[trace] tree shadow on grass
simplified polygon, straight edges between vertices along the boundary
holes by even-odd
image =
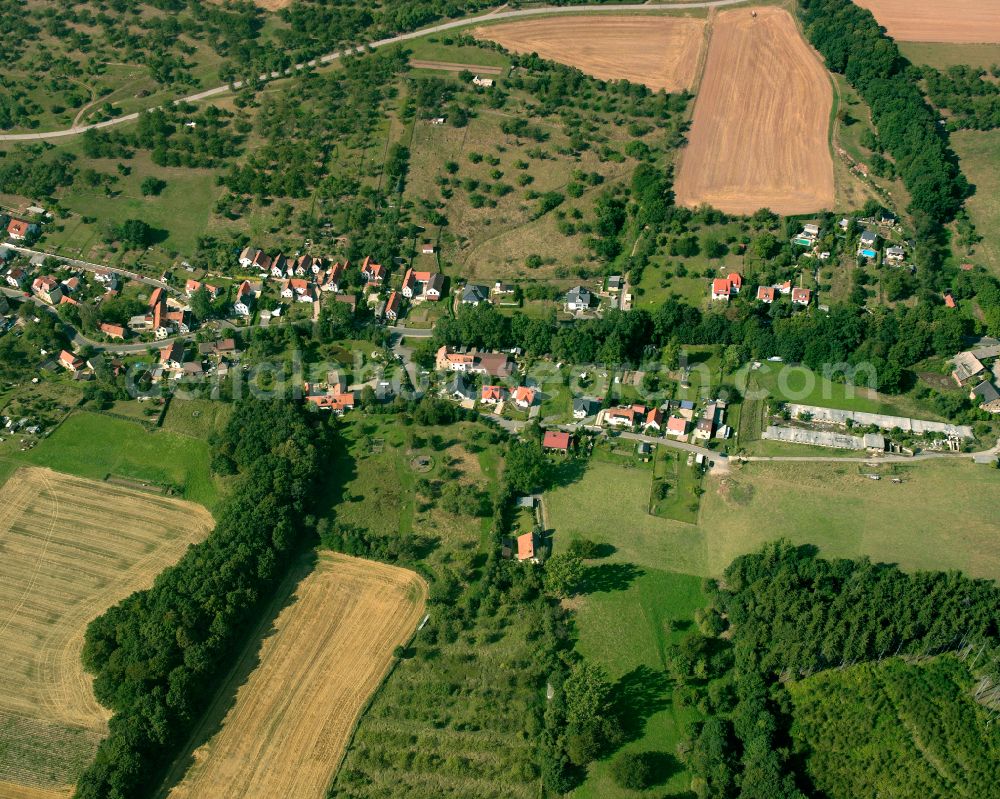
[[[568,486],[580,481],[587,470],[587,462],[579,458],[572,458],[550,466],[547,472],[547,485],[549,489]]]
[[[620,591],[628,589],[633,581],[644,575],[644,571],[630,563],[603,563],[587,568],[584,574],[580,593],[585,594],[604,592]]]
[[[646,722],[653,715],[670,707],[672,703],[672,684],[666,672],[641,665],[621,677],[616,684],[614,690],[614,702],[619,716],[621,728],[626,741],[636,740],[644,734]]]

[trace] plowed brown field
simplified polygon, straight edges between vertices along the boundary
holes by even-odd
[[[901,41],[955,43],[1000,43],[1000,0],[855,0],[857,4],[872,11],[879,23],[886,28],[890,36]]]
[[[678,202],[691,207],[706,203],[729,213],[751,213],[765,206],[780,214],[808,213],[831,207],[834,201],[833,165],[827,136],[833,99],[830,79],[816,54],[802,38],[788,12],[777,8],[760,8],[755,19],[746,8],[719,13],[714,24],[705,72],[696,102],[688,144],[683,152],[675,187]]]
[[[94,699],[89,676],[83,673],[80,656],[86,624],[114,603],[151,583],[157,573],[178,560],[189,544],[204,537],[213,526],[210,514],[196,505],[121,487],[65,475],[39,468],[21,468],[0,489],[0,753],[0,797],[44,796],[49,789],[62,791],[92,757],[99,739],[106,733],[107,713]]]
[[[602,80],[627,80],[656,90],[663,89],[674,92],[690,88],[694,81],[706,23],[703,19],[655,16],[598,16],[549,17],[480,27],[474,32],[477,38],[495,41],[514,53],[535,53],[544,58],[575,67]]]
[[[169,791],[169,799],[274,799],[278,797],[321,799],[337,767],[360,712],[391,666],[393,648],[408,641],[424,612],[427,590],[424,580],[408,570],[337,554],[324,555],[315,569],[301,581],[273,623],[272,632],[260,646],[247,651],[231,682],[239,685],[232,708],[210,712],[205,725],[220,724],[219,732],[193,753],[194,762],[184,779]],[[247,668],[257,663],[244,683]]]

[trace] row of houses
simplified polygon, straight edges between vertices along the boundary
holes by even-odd
[[[183,335],[190,332],[193,325],[189,309],[168,298],[166,290],[161,287],[155,287],[147,300],[147,312],[132,317],[127,324],[130,331],[137,333],[153,332],[156,340],[161,340],[173,335]]]
[[[727,406],[723,400],[715,400],[707,404],[696,420],[696,403],[689,401],[672,401],[661,407],[648,407],[639,403],[600,410],[597,415],[597,424],[605,427],[634,430],[673,437],[679,440],[699,440],[706,441],[716,437],[728,438],[731,433],[730,429],[724,424]]]
[[[811,300],[811,290],[806,288],[794,287],[789,279],[783,283],[769,286],[761,286],[757,288],[756,299],[766,304],[772,304],[780,294],[784,296],[790,295],[793,305],[808,306]],[[717,278],[713,280],[710,289],[712,301],[728,301],[734,296],[741,292],[743,285],[743,278],[739,273],[733,272],[723,278]]]

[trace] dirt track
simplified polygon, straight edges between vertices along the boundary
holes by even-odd
[[[225,709],[227,691],[210,713],[202,732],[220,724],[217,734],[193,753],[194,763],[183,780],[169,791],[169,799],[274,799],[278,797],[321,799],[340,760],[359,713],[390,667],[394,647],[408,640],[423,615],[428,586],[417,574],[404,569],[337,554],[325,555],[313,571],[298,584],[291,599],[279,613],[262,645],[246,654],[234,673],[235,704]]]
[[[496,41],[509,50],[519,53],[536,53],[542,57],[575,67],[602,80],[628,80],[656,90],[679,91],[693,86],[706,20],[693,18],[653,16],[625,16],[575,17],[571,16],[520,21],[480,27],[474,31],[477,38]]]
[[[777,8],[759,8],[755,19],[747,8],[719,13],[713,25],[711,43],[687,145],[683,152],[675,186],[678,203],[693,207],[705,203],[729,213],[747,214],[765,206],[780,214],[808,213],[831,207],[834,201],[833,166],[827,136],[833,98],[829,77],[814,51],[804,42],[788,12]]]
[[[21,468],[0,489],[0,675],[0,753],[0,797],[33,795],[2,787],[4,781],[39,789],[61,788],[73,779],[72,771],[80,756],[87,760],[106,731],[107,711],[94,700],[90,679],[83,671],[80,658],[86,624],[114,603],[149,584],[167,566],[177,561],[190,543],[206,536],[213,522],[206,510],[184,502],[36,468]]]
[[[889,35],[900,41],[958,43],[1000,43],[1000,0],[855,0],[857,4],[872,11],[879,23],[886,28]]]

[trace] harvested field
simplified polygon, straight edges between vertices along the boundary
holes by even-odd
[[[197,505],[32,467],[17,470],[0,490],[0,674],[0,798],[62,795],[93,756],[97,743],[106,732],[108,713],[93,698],[90,677],[83,672],[80,656],[86,624],[114,603],[151,583],[158,573],[179,559],[189,544],[206,536],[213,523],[209,513]]]
[[[328,554],[286,597],[261,647],[250,647],[230,679],[234,691],[224,691],[205,723],[218,726],[218,733],[194,751],[193,764],[184,779],[167,793],[170,799],[271,799],[278,797],[321,799],[339,763],[357,719],[370,696],[390,669],[393,649],[409,640],[423,614],[428,589],[422,578],[408,570],[338,554]],[[224,706],[235,691],[235,700],[227,712]]]
[[[627,80],[654,89],[675,92],[690,88],[694,82],[706,24],[704,19],[655,16],[601,16],[551,17],[480,27],[474,32],[477,38],[495,41],[510,51],[523,54],[537,53],[541,57],[574,67],[603,80]]]
[[[1000,43],[1000,0],[854,0],[858,5],[871,11],[890,36],[901,41],[959,43]]]
[[[789,12],[776,8],[761,8],[754,19],[747,9],[727,11],[717,16],[687,145],[683,152],[675,186],[678,202],[691,207],[706,203],[728,213],[749,214],[765,206],[780,214],[810,213],[831,207],[834,201],[833,165],[828,142],[828,131],[833,99],[830,79],[816,54],[801,37]]]

